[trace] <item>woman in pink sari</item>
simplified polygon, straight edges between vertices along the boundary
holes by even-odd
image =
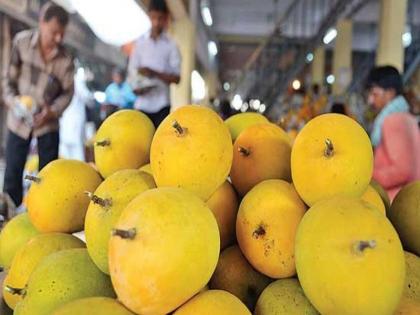
[[[412,181],[420,179],[420,132],[417,120],[414,116],[409,113],[409,106],[402,94],[403,87],[401,77],[397,69],[391,66],[383,66],[372,69],[367,80],[368,96],[368,102],[379,112],[375,119],[371,135],[371,140],[374,147],[374,169],[373,178],[381,184],[386,189],[391,200],[393,199],[401,187]]]

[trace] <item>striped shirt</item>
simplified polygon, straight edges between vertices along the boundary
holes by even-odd
[[[39,128],[34,128],[24,120],[14,115],[12,109],[15,104],[16,97],[24,95],[31,96],[39,107],[49,105],[59,118],[69,104],[73,95],[74,83],[73,79],[74,75],[74,68],[73,59],[64,47],[60,46],[55,50],[47,62],[42,58],[39,45],[39,34],[38,30],[27,30],[17,34],[13,41],[10,62],[4,73],[3,80],[3,98],[6,105],[9,108],[7,120],[8,129],[26,140],[32,135],[37,137],[52,131],[58,130],[59,126],[58,119],[50,120],[46,124]]]

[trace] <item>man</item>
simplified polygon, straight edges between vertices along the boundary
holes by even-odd
[[[367,79],[368,99],[369,104],[373,106],[378,113],[375,119],[371,133],[371,141],[374,147],[374,167],[373,178],[381,184],[387,191],[391,199],[393,199],[401,187],[414,180],[420,179],[420,133],[415,117],[409,113],[409,106],[402,94],[403,92],[403,85],[401,76],[396,68],[391,66],[380,66],[372,69]]]
[[[59,137],[59,118],[70,102],[73,94],[73,82],[74,70],[73,59],[61,45],[69,19],[68,14],[63,8],[55,4],[47,3],[42,8],[40,15],[38,29],[24,31],[16,35],[13,41],[10,63],[4,74],[3,83],[3,97],[8,110],[7,126],[8,130],[8,137],[6,145],[6,166],[3,191],[8,194],[18,207],[22,201],[22,175],[30,144],[31,138],[36,137],[38,141],[39,169],[58,157]]]
[[[134,91],[138,96],[134,106],[137,109],[142,111],[147,114],[157,128],[160,123],[170,112],[169,84],[174,83],[179,83],[180,79],[180,55],[175,43],[170,39],[165,31],[168,22],[169,14],[168,9],[164,0],[152,0],[149,9],[149,15],[152,26],[150,31],[145,35],[140,37],[136,43],[133,53],[130,58],[129,67],[130,72],[134,71],[148,78],[149,85],[138,88]]]

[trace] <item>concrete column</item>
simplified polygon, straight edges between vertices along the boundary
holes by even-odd
[[[312,83],[314,84],[318,84],[323,87],[325,80],[325,49],[323,46],[319,46],[314,52],[314,56],[312,64],[311,73],[312,71]]]
[[[170,33],[172,37],[176,42],[180,51],[182,60],[181,69],[181,82],[177,85],[171,85],[171,98],[172,110],[184,105],[191,104],[191,74],[195,67],[195,28],[189,17],[185,17],[178,20],[175,20],[170,29]]]
[[[379,43],[376,58],[376,65],[392,65],[402,72],[404,63],[404,49],[402,45],[402,35],[404,31],[406,20],[407,0],[380,0],[381,4],[379,28]]]
[[[169,33],[176,42],[180,51],[182,61],[181,68],[181,80],[178,85],[172,84],[170,89],[171,91],[171,100],[172,110],[184,105],[191,104],[191,73],[195,68],[196,58],[195,60],[196,50],[195,45],[196,37],[196,33],[194,24],[188,12],[188,2],[180,0],[166,0],[170,12],[173,19],[169,29]]]
[[[333,95],[340,95],[346,92],[346,90],[351,81],[352,77],[352,20],[344,19],[337,22],[337,37],[335,41],[335,44],[333,56],[333,74],[335,78],[334,83],[332,87],[332,91]]]

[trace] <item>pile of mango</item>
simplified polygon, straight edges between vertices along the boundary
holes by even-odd
[[[420,182],[414,182],[403,188],[391,204],[383,188],[372,180],[373,152],[368,136],[357,122],[343,115],[325,114],[310,120],[293,141],[283,129],[256,113],[237,114],[223,122],[213,110],[202,106],[188,105],[173,111],[156,130],[146,115],[133,110],[118,111],[106,119],[98,131],[95,140],[95,164],[62,159],[51,162],[36,175],[27,177],[32,183],[26,199],[28,211],[9,221],[0,234],[0,263],[8,273],[2,285],[4,300],[16,315],[127,315],[131,314],[148,315],[277,315],[284,314],[367,315],[420,314]],[[85,242],[73,234],[84,230]]]

